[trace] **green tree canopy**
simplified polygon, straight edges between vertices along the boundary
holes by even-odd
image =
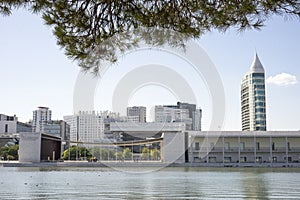
[[[123,158],[126,160],[132,159],[132,154],[134,153],[132,153],[130,148],[125,148],[123,151]]]
[[[207,1],[193,0],[179,0],[175,1],[171,0],[111,0],[107,1],[93,0],[2,0],[0,3],[0,13],[7,15],[11,14],[13,9],[22,7],[35,13],[39,13],[44,18],[45,23],[53,27],[53,32],[57,39],[58,45],[65,49],[66,56],[78,61],[82,69],[89,70],[97,73],[101,65],[100,61],[106,61],[115,62],[117,58],[116,52],[128,50],[138,46],[138,42],[141,41],[151,45],[162,45],[166,43],[173,45],[179,45],[186,39],[199,37],[204,33],[216,29],[221,31],[225,31],[231,27],[241,30],[249,28],[260,28],[271,15],[277,15],[295,17],[299,20],[300,14],[300,4],[298,0],[242,0],[244,1],[230,0],[225,1],[219,0],[211,0]],[[92,54],[92,58],[88,56]]]
[[[11,146],[6,146],[1,148],[0,151],[0,157],[3,157],[4,160],[18,160],[18,155],[19,145],[15,145]]]
[[[85,159],[89,159],[93,156],[92,155],[88,149],[84,147],[74,146],[71,147],[63,152],[62,159],[65,160],[72,160],[83,159],[87,158]]]

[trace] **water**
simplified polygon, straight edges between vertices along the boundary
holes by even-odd
[[[159,171],[148,173],[133,173],[123,172],[128,170],[117,171],[110,168],[6,168],[0,167],[0,199],[108,199],[300,199],[300,169],[260,169],[250,168],[242,169],[236,168],[232,169],[224,168],[165,168]],[[131,169],[129,170],[138,171],[139,169]]]

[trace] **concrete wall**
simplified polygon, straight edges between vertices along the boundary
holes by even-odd
[[[40,162],[41,144],[41,134],[39,133],[33,133],[28,132],[24,133],[20,133],[19,152],[19,161],[22,162]]]
[[[177,163],[184,163],[185,161],[185,134],[182,132],[166,132],[162,134],[164,139],[163,142],[163,162],[170,163],[168,162]]]
[[[0,133],[16,133],[17,131],[17,121],[0,121]],[[5,127],[7,124],[7,132],[5,132]]]

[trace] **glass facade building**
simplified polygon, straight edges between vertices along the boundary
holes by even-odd
[[[265,74],[264,69],[256,53],[254,59],[249,72],[248,70],[247,74],[243,78],[241,84],[241,107],[242,127],[242,131],[266,131],[266,106],[265,83]]]

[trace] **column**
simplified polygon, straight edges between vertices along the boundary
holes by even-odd
[[[254,163],[256,163],[256,136],[254,134]]]
[[[222,138],[222,160],[224,166],[224,164],[225,150],[224,149],[224,135]]]
[[[238,163],[240,163],[240,136],[238,136]]]
[[[288,165],[288,140],[286,135],[285,140],[286,145],[285,143],[286,149],[286,162]]]
[[[272,148],[272,137],[270,134],[270,156],[269,154],[270,158],[270,163],[273,163]]]

